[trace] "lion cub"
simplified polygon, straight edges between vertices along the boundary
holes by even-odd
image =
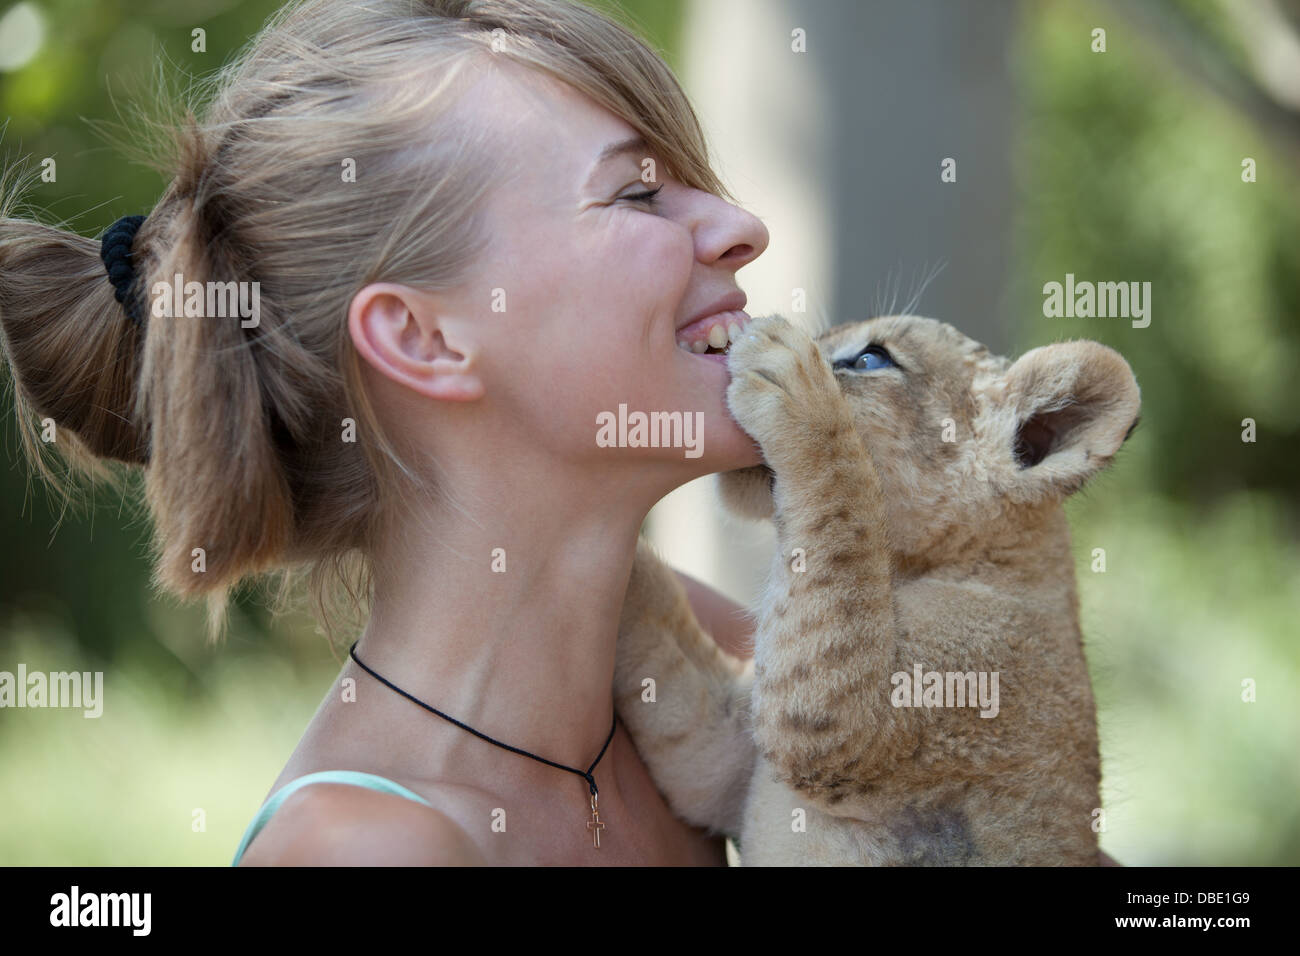
[[[740,515],[773,519],[780,543],[757,614],[754,659],[744,664],[720,650],[696,623],[678,580],[643,543],[638,552],[623,613],[615,673],[615,702],[660,790],[683,820],[736,837],[744,864],[1096,864],[1100,769],[1093,697],[1081,642],[1073,563],[1062,501],[1108,464],[1137,422],[1140,389],[1121,355],[1095,342],[1077,341],[1036,348],[1012,364],[938,320],[898,315],[837,328],[814,340],[778,317],[757,318],[731,350],[728,403],[735,420],[759,443],[767,464],[722,476],[723,500]]]

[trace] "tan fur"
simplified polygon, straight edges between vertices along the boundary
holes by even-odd
[[[745,664],[719,650],[695,621],[679,583],[644,544],[640,547],[624,609],[615,679],[616,704],[654,778],[676,812],[689,822],[738,837],[744,864],[1096,864],[1100,772],[1094,703],[1079,631],[1074,571],[1062,501],[1110,461],[1137,421],[1140,391],[1124,358],[1095,342],[1071,342],[1035,349],[1013,364],[937,320],[898,315],[832,329],[815,342],[779,317],[756,318],[746,338],[732,347],[729,405],[737,421],[760,443],[767,465],[724,475],[723,498],[738,513],[774,519],[780,545],[757,614],[754,660]],[[998,673],[999,712],[983,718],[978,707],[894,707],[891,674],[924,671]],[[831,370],[872,343],[887,348],[900,368]],[[806,570],[793,570],[795,548],[806,554]],[[645,678],[654,679],[655,702],[643,698]],[[944,420],[951,419],[956,440],[943,441]],[[806,815],[806,831],[795,827],[798,809]]]

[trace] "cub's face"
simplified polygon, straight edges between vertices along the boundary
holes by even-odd
[[[830,366],[876,470],[887,502],[890,541],[899,553],[921,554],[935,547],[958,526],[968,530],[1004,515],[1006,510],[1065,498],[1106,465],[1137,422],[1140,395],[1131,369],[1116,351],[1091,341],[1058,343],[1033,350],[1014,363],[995,355],[948,324],[916,316],[891,316],[835,327],[816,338],[821,355]],[[750,517],[772,516],[771,471],[761,466],[724,474],[721,479],[722,498],[732,510]]]

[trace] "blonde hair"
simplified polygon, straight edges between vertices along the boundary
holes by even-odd
[[[351,300],[369,282],[388,281],[430,290],[454,286],[487,242],[476,213],[491,182],[493,139],[509,145],[488,120],[466,124],[451,114],[470,67],[501,56],[566,82],[633,126],[671,175],[688,186],[727,196],[710,167],[697,118],[664,60],[631,31],[591,8],[566,0],[302,0],[282,8],[238,57],[211,79],[196,84],[166,127],[168,148],[157,163],[171,180],[132,245],[137,291],[180,274],[186,282],[259,282],[260,323],[247,329],[237,318],[146,318],[138,328],[115,299],[94,239],[12,215],[25,186],[9,167],[0,183],[0,339],[15,382],[15,403],[28,460],[64,493],[69,473],[114,479],[141,467],[154,528],[154,584],[182,598],[208,598],[211,640],[223,632],[228,594],[244,580],[280,572],[283,597],[293,568],[309,569],[318,620],[329,629],[332,585],[343,584],[355,610],[369,593],[370,556],[394,501],[413,488],[436,492],[410,450],[384,431],[366,395],[345,320]],[[53,419],[68,472],[54,469],[38,434],[42,418]],[[343,160],[355,161],[356,182],[343,182]],[[341,440],[347,418],[356,422],[357,441]],[[196,547],[205,551],[205,572],[192,570]]]

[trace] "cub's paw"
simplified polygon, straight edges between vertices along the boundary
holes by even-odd
[[[825,431],[836,428],[844,409],[844,401],[832,371],[815,342],[808,335],[778,315],[754,318],[730,349],[729,364],[731,379],[727,395],[729,410],[739,425],[758,441],[770,465],[777,467],[773,457],[802,443],[820,441]]]

